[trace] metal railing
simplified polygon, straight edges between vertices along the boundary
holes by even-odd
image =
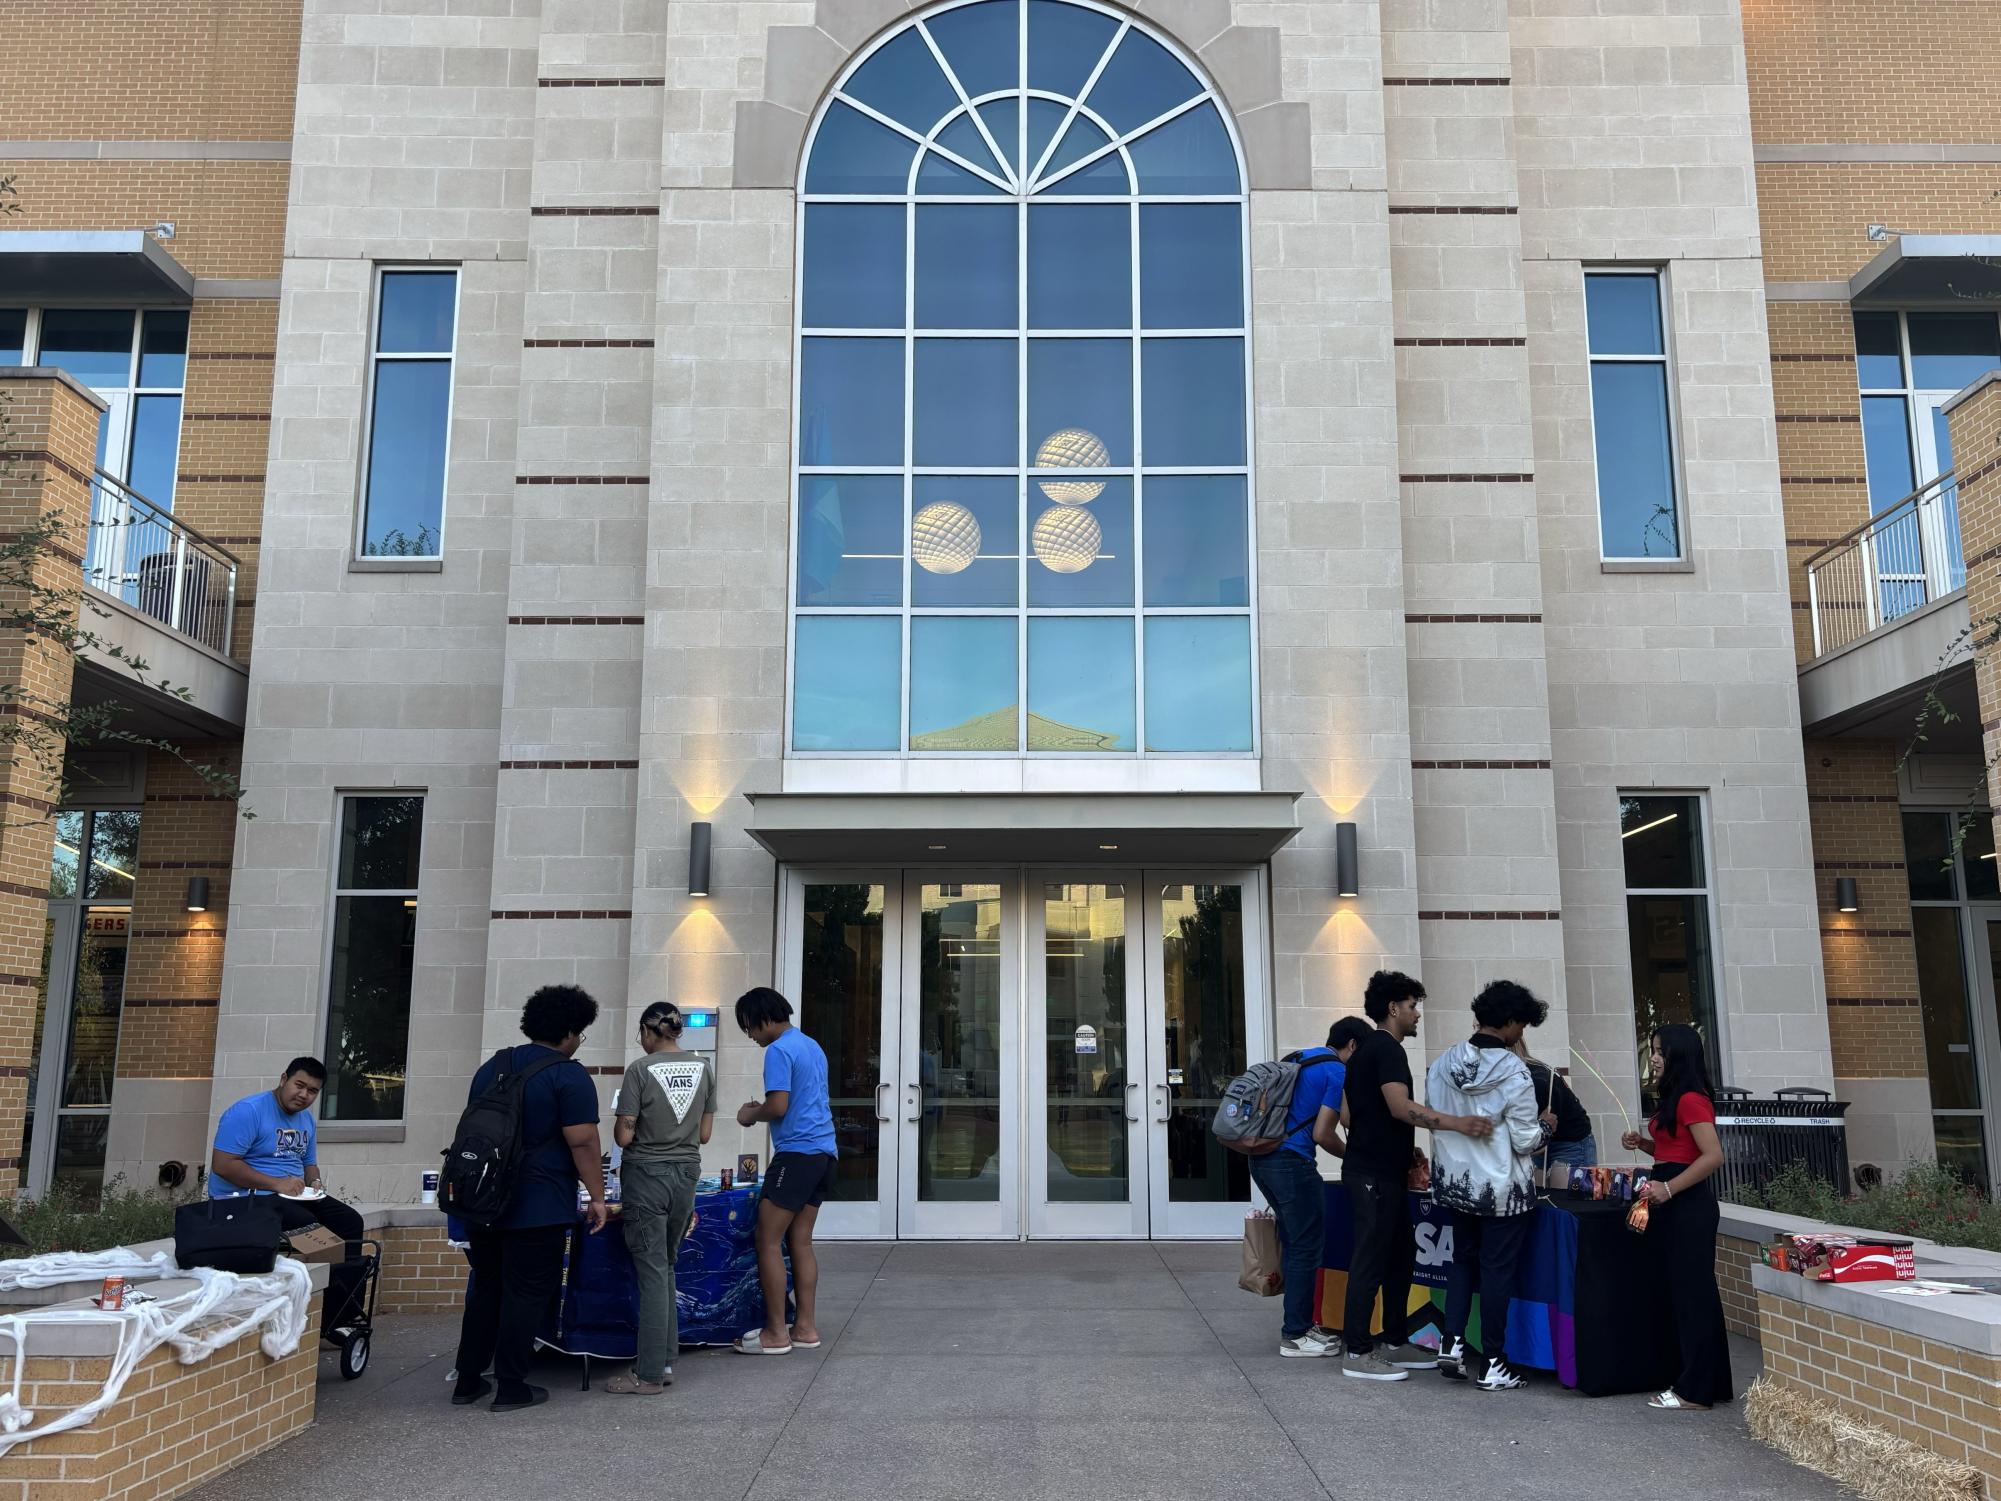
[[[1953,471],[1947,471],[1808,558],[1805,563],[1815,658],[1826,655],[1965,586],[1965,568]]]
[[[95,590],[118,599],[165,626],[227,656],[230,650],[239,561],[232,553],[210,541],[102,469],[93,476],[90,534],[84,569],[85,582]]]

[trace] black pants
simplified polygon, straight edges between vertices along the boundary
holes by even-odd
[[[457,1365],[460,1387],[471,1387],[491,1363],[498,1381],[496,1400],[504,1402],[526,1399],[528,1373],[537,1332],[560,1284],[564,1250],[572,1227],[567,1224],[528,1228],[474,1230],[470,1236],[468,1256],[474,1277],[463,1318]]]
[[[1444,1321],[1446,1339],[1465,1338],[1476,1284],[1481,1303],[1481,1342],[1476,1352],[1482,1359],[1471,1367],[1474,1374],[1483,1372],[1486,1363],[1504,1358],[1508,1313],[1516,1288],[1519,1262],[1533,1219],[1533,1212],[1507,1216],[1483,1216],[1452,1210],[1453,1256],[1449,1271]]]
[[[337,1329],[351,1324],[359,1315],[359,1302],[364,1273],[359,1259],[365,1226],[360,1213],[337,1199],[328,1197],[313,1201],[277,1200],[282,1229],[288,1232],[314,1224],[322,1225],[343,1239],[347,1246],[347,1260],[329,1268],[329,1283],[323,1302],[322,1329]]]
[[[1374,1348],[1378,1337],[1371,1332],[1372,1314],[1378,1291],[1382,1298],[1382,1344],[1393,1347],[1408,1343],[1409,1295],[1415,1257],[1415,1237],[1409,1209],[1407,1179],[1351,1173],[1345,1176],[1353,1224],[1353,1241],[1344,1311],[1344,1344],[1350,1353],[1365,1353]]]
[[[1686,1402],[1708,1405],[1733,1399],[1727,1331],[1714,1269],[1720,1212],[1711,1181],[1706,1180],[1651,1208],[1648,1235],[1662,1237],[1669,1308],[1672,1313],[1679,1354],[1679,1371],[1672,1390]],[[1678,1164],[1660,1164],[1655,1175],[1670,1182],[1684,1169]]]

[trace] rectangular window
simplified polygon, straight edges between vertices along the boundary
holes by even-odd
[[[0,365],[39,365],[60,368],[103,398],[109,407],[99,427],[97,465],[163,510],[173,509],[189,321],[186,309],[49,308],[0,308]],[[104,538],[94,538],[102,555]]]
[[[424,798],[416,795],[351,794],[340,797],[325,1057],[331,1070],[321,1109],[325,1120],[398,1120],[403,1119]]]
[[[1657,269],[1638,271],[1593,270],[1584,275],[1602,557],[1608,560],[1676,561],[1685,551],[1680,514],[1672,372],[1663,316],[1663,276]]]
[[[1678,1022],[1695,1026],[1704,1039],[1713,1084],[1724,1084],[1717,1026],[1716,979],[1701,797],[1625,790],[1619,796],[1637,1052],[1643,1066],[1651,1032],[1658,1026]],[[1649,1109],[1655,1104],[1650,1092],[1643,1097]]]
[[[369,383],[370,405],[359,550],[362,557],[438,558],[441,553],[453,380],[458,276],[456,269],[388,268],[381,270]]]
[[[1977,1186],[1990,1184],[1986,1123],[1986,1088],[1979,1020],[1982,938],[1990,965],[2000,953],[2001,927],[1986,916],[2001,893],[1994,852],[1992,820],[1987,813],[1904,810],[1901,818],[1920,1006],[1937,1159]],[[1972,965],[1968,964],[1967,939],[1974,938]]]

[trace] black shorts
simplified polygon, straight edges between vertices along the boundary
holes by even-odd
[[[821,1205],[832,1186],[837,1159],[833,1154],[786,1151],[773,1154],[761,1190],[761,1199],[787,1211],[796,1212],[806,1207]]]

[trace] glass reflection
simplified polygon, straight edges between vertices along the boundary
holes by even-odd
[[[140,813],[136,810],[100,811],[92,816],[89,869],[86,894],[90,897],[129,902],[134,891],[139,850]]]
[[[921,475],[913,479],[913,566],[911,570],[912,604],[921,607],[1014,607],[1018,593],[1018,484],[1012,477],[990,476],[964,477]]]
[[[1050,196],[1082,196],[1127,195],[1133,191],[1131,178],[1121,154],[1113,152],[1069,174],[1045,190]]]
[[[1249,509],[1245,476],[1149,476],[1144,483],[1143,530],[1146,542],[1143,600],[1149,606],[1246,606],[1249,602]]]
[[[1216,107],[1205,103],[1141,136],[1129,146],[1141,193],[1168,195],[1236,194],[1242,189],[1236,154]]]
[[[954,196],[973,195],[1001,196],[1002,190],[986,179],[964,169],[936,152],[927,152],[919,168],[915,183],[916,191],[922,195]]]
[[[901,205],[816,203],[807,205],[801,298],[803,324],[808,327],[902,327],[904,322],[905,208]]]
[[[1016,209],[1011,205],[934,204],[918,206],[916,229],[916,285],[915,318],[918,328],[1015,328],[1018,322]],[[899,304],[894,321],[900,326],[904,314]]]
[[[905,351],[901,339],[853,338],[808,338],[801,340],[800,407],[800,463],[810,466],[854,465],[899,466],[904,458],[903,372]]]
[[[1080,90],[1116,32],[1118,23],[1108,14],[1052,0],[1028,0],[1028,87],[1074,97]]]
[[[1144,409],[1143,422],[1145,462],[1150,466],[1242,466],[1247,458],[1244,342],[1237,338],[1148,339],[1142,341]]]
[[[1049,884],[1043,891],[1045,1008],[1047,1195],[1051,1202],[1123,1203],[1131,1196],[1126,1090],[1131,1044],[1127,1025],[1125,888],[1119,884]]]
[[[131,310],[75,309],[49,308],[42,312],[38,364],[60,368],[89,387],[122,388],[130,383],[133,362],[134,318]]]
[[[1019,748],[1017,665],[1017,625],[1015,617],[922,616],[910,621],[910,741],[913,751],[1011,752]]]
[[[79,894],[78,878],[86,832],[87,813],[65,810],[55,815],[54,842],[49,894],[51,898],[72,897]]]
[[[838,100],[830,105],[817,132],[806,176],[806,192],[833,194],[901,194],[906,191],[911,165],[917,150],[916,143]]]
[[[879,48],[842,86],[842,92],[923,135],[928,133],[936,123],[960,103],[920,33],[912,27]]]
[[[1242,275],[1243,254],[1241,208],[1235,204],[1143,204],[1140,209],[1141,257],[1141,317],[1145,327],[1180,329],[1243,327],[1245,320]]]
[[[138,386],[149,388],[180,389],[184,383],[189,315],[185,311],[149,310],[143,316]]]
[[[1013,339],[921,339],[916,342],[913,400],[913,446],[915,463],[921,466],[1013,467],[1018,461],[1018,347]]]
[[[437,556],[441,545],[442,508],[446,474],[451,365],[443,360],[396,360],[377,363],[371,425],[366,514],[362,550],[364,555]]]
[[[1611,558],[1674,558],[1679,552],[1665,364],[1649,362],[1592,363],[1591,370],[1592,409],[1604,556]],[[1623,277],[1619,281],[1644,281],[1648,279]]]
[[[1134,542],[1130,478],[1106,477],[1098,497],[1083,508],[1051,501],[1031,482],[1029,514],[1032,534],[1040,534],[1052,512],[1087,514],[1098,535],[1095,558],[1086,566],[1073,572],[1058,572],[1032,551],[1028,572],[1029,606],[1040,608],[1130,608],[1134,597]]]
[[[0,309],[0,366],[17,366],[23,363],[26,345],[26,312],[22,309]]]
[[[988,93],[1017,88],[1019,80],[1019,14],[1016,0],[982,0],[978,3],[935,14],[924,22],[968,98],[976,99]],[[1014,133],[995,132],[1004,147],[1012,147]]]
[[[800,616],[795,626],[792,748],[802,751],[896,751],[901,743],[901,621],[895,616]]]
[[[2001,325],[1992,311],[1962,313],[1914,312],[1908,314],[1913,386],[1920,389],[1958,391],[2001,365]]]
[[[456,273],[389,271],[382,275],[378,350],[383,353],[449,353],[453,347]]]
[[[1135,748],[1134,630],[1130,617],[1067,617],[1039,616],[1030,618],[1028,630],[1028,749],[1034,753],[1129,752]]]
[[[879,1086],[895,1079],[884,1069],[882,1015],[885,887],[871,884],[825,884],[804,887],[799,1026],[825,1050],[838,1155],[835,1184],[830,1197],[838,1201],[874,1201],[880,1196]]]
[[[1130,132],[1200,94],[1203,90],[1193,74],[1156,41],[1137,29],[1128,30],[1086,98],[1088,105],[1122,134]]]
[[[164,510],[172,510],[175,490],[182,398],[177,395],[143,395],[135,398],[131,448],[127,464],[128,483],[134,490]]]
[[[1028,209],[1028,321],[1031,328],[1078,329],[1120,329],[1132,327],[1130,210],[1122,205],[1037,205]]]
[[[1962,955],[1962,936],[1958,910],[1951,907],[1917,907],[1912,909],[1913,939],[1918,962],[1918,985],[1932,1105],[1936,1109],[1980,1109],[1982,1102],[1973,1049],[1972,1022]]]
[[[917,1031],[918,1077],[921,1096],[916,1195],[921,1202],[997,1202],[1000,1197],[1001,1071],[1001,888],[996,884],[925,884],[920,891],[919,980]]]
[[[1166,1130],[1170,1202],[1243,1202],[1249,1199],[1248,1159],[1219,1145],[1209,1129],[1225,1086],[1247,1067],[1247,1010],[1242,889],[1236,885],[1178,884],[1163,886],[1161,909],[1165,1054],[1170,1105]]]
[[[1864,389],[1899,389],[1904,386],[1898,317],[1894,312],[1858,312],[1853,315],[1859,386]]]
[[[1861,402],[1868,493],[1872,510],[1881,510],[1910,494],[1915,487],[1915,468],[1911,448],[1906,398],[1899,396],[1863,396]]]
[[[1132,464],[1133,352],[1129,338],[1097,338],[1093,339],[1034,339],[1029,343],[1028,438],[1032,451],[1038,451],[1053,434],[1079,428],[1097,441],[1092,467],[1124,467]]]
[[[895,475],[838,476],[802,475],[798,503],[797,601],[800,605],[901,606],[903,598],[903,480]]]
[[[86,908],[83,915],[69,1032],[64,1055],[60,1104],[64,1106],[109,1106],[117,1053],[130,918],[129,909]]]
[[[1165,752],[1246,752],[1251,750],[1250,621],[1244,616],[1151,617],[1145,620],[1145,721],[1147,750]]]
[[[1661,355],[1663,351],[1659,277],[1652,275],[1610,274],[1585,276],[1589,352],[1594,355]]]

